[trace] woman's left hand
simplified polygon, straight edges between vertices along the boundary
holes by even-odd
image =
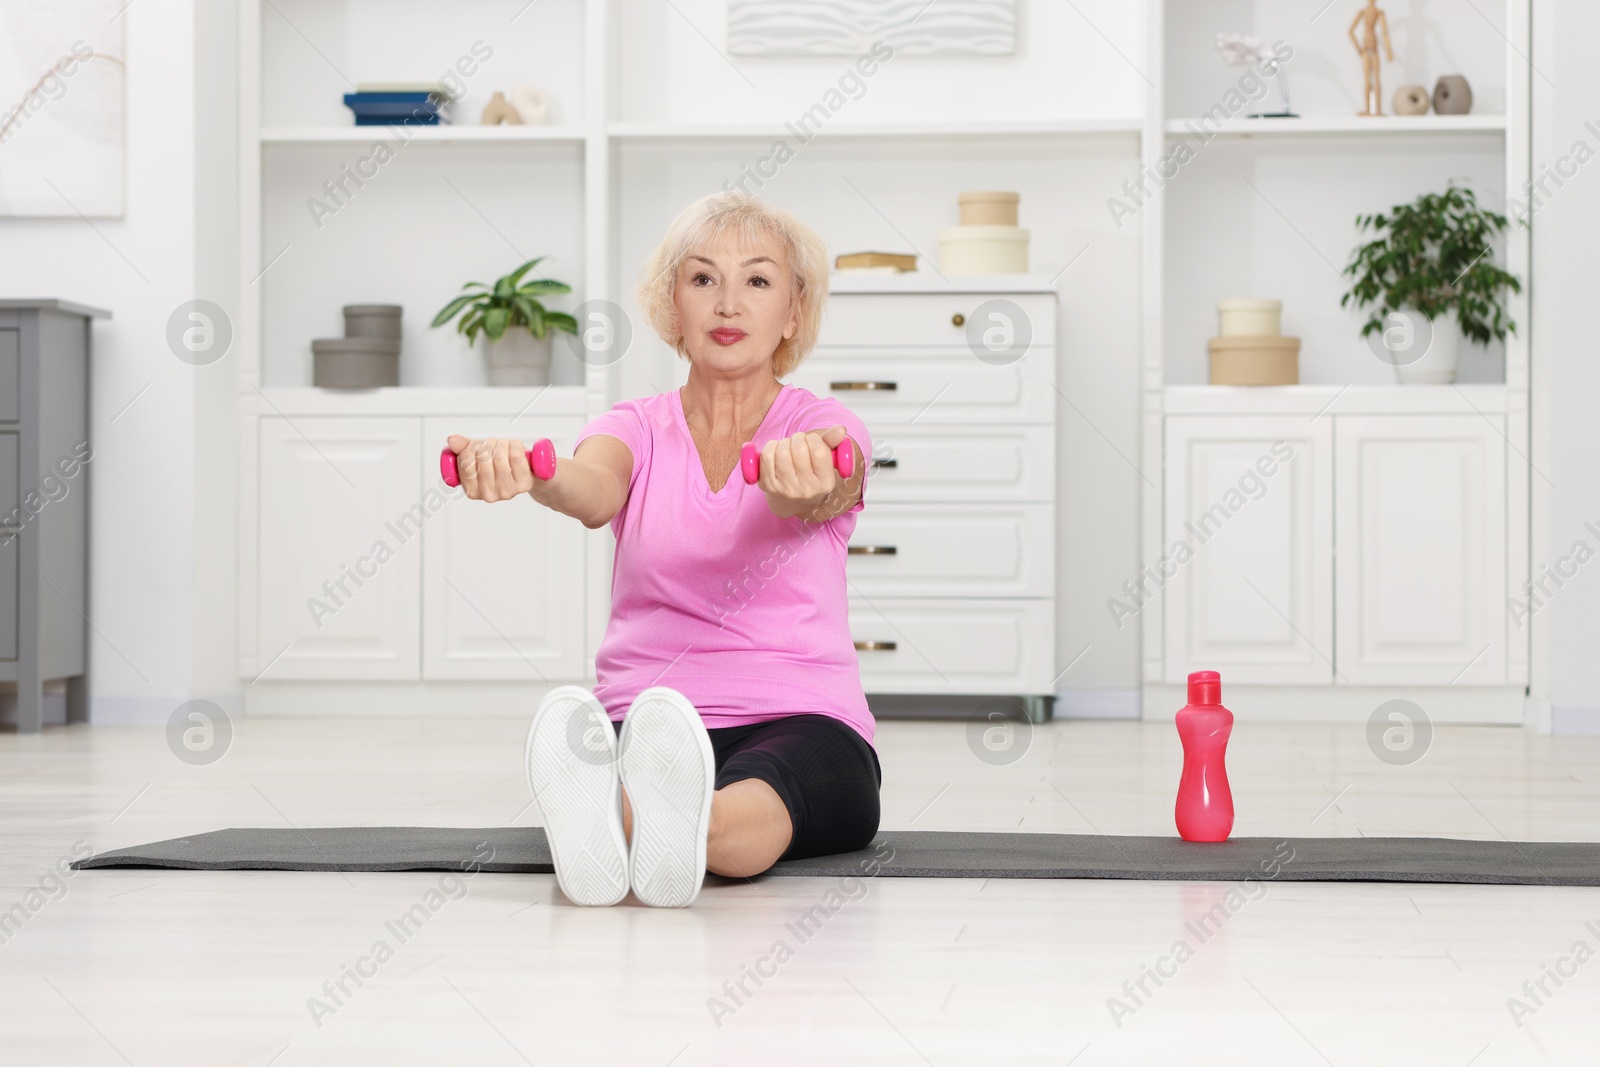
[[[789,437],[768,441],[762,448],[758,485],[766,495],[770,509],[780,517],[799,516],[811,521],[825,521],[852,507],[860,497],[862,466],[859,449],[852,445],[856,453],[855,471],[850,479],[842,479],[833,466],[832,450],[849,436],[845,426],[836,426],[820,431],[804,431]]]

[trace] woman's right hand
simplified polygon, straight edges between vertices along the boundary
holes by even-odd
[[[529,465],[525,446],[520,440],[505,438],[472,439],[458,434],[451,434],[446,443],[455,454],[458,477],[467,497],[491,502],[508,499],[530,492],[534,487],[536,479]]]

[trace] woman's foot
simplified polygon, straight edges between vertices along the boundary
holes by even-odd
[[[632,815],[629,875],[634,894],[645,904],[663,907],[685,907],[697,897],[706,871],[706,846],[715,776],[713,752],[708,733],[696,709],[681,693],[666,687],[652,687],[638,694],[625,717],[620,739],[622,781],[628,793]]]
[[[615,732],[602,706],[590,691],[578,686],[561,686],[551,691],[540,704],[530,727],[525,750],[529,781],[546,833],[558,882],[563,893],[577,905],[614,905],[628,892],[628,858],[621,817],[620,781]]]

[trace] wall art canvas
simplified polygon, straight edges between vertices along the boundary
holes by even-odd
[[[121,217],[124,212],[125,123],[125,0],[0,0],[0,216]]]
[[[900,55],[1009,55],[1015,52],[1016,0],[771,0],[728,0],[728,50],[731,55],[760,56],[797,55],[822,56],[855,56],[869,52],[876,41],[884,40]]]

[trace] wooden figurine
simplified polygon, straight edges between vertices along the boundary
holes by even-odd
[[[1367,7],[1358,12],[1348,31],[1350,39],[1362,57],[1364,86],[1364,109],[1357,114],[1361,116],[1383,116],[1381,70],[1378,43],[1380,29],[1388,61],[1392,63],[1395,59],[1385,13],[1377,7],[1377,0],[1368,0]],[[1358,26],[1362,31],[1361,38],[1356,37]]]

